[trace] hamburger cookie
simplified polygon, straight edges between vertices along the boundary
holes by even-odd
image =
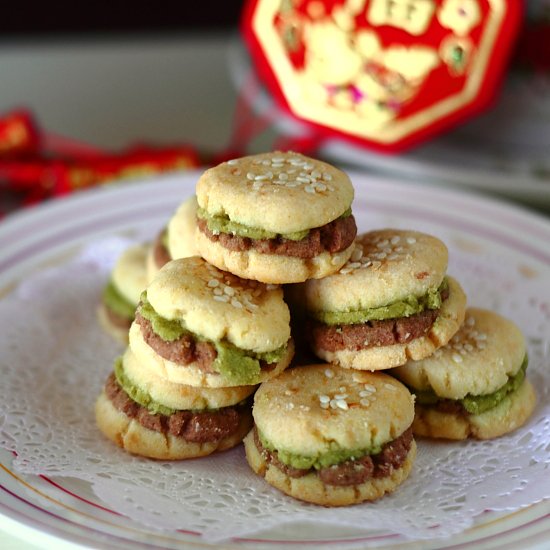
[[[416,410],[413,428],[415,434],[430,437],[460,440],[470,437],[478,439],[491,439],[512,431],[524,424],[533,411],[536,401],[534,389],[525,376],[527,358],[524,337],[515,324],[493,312],[475,308],[468,308],[464,325],[446,346],[436,351],[433,356],[421,361],[414,361],[391,371],[416,394]]]
[[[231,274],[219,270],[197,256],[171,261],[163,267],[144,293],[129,333],[130,347],[142,365],[169,381],[193,386],[226,387],[257,384],[278,374],[288,366],[293,356],[294,346],[290,334],[290,317],[288,308],[284,302],[281,288],[241,279]]]
[[[302,282],[307,279],[324,277],[337,271],[350,257],[357,228],[351,210],[354,191],[347,175],[329,164],[290,152],[271,152],[242,158],[223,163],[205,172],[198,181],[196,190],[198,201],[196,243],[201,256],[217,267],[244,278],[275,284]]]
[[[244,439],[247,460],[252,469],[274,487],[297,499],[327,506],[343,506],[376,499],[393,490],[409,476],[416,453],[416,447],[410,427],[414,416],[413,398],[403,385],[384,373],[354,372],[326,364],[319,364],[290,369],[280,376],[261,385],[254,398],[253,412],[255,427]]]
[[[102,327],[119,341],[128,344],[128,330],[134,318],[135,311],[139,302],[141,293],[147,287],[146,259],[148,251],[151,247],[148,243],[129,247],[123,252],[117,261],[111,274],[110,279],[103,292],[101,302],[98,308],[98,318]]]
[[[116,444],[131,453],[151,458],[170,460],[200,457],[236,446],[253,425],[250,407],[247,399],[254,390],[254,386],[227,389],[196,388],[170,383],[164,380],[154,380],[146,376],[147,383],[137,379],[142,377],[142,369],[132,352],[128,349],[122,358],[116,360],[114,371],[109,377],[96,403],[96,421],[101,431]]]
[[[307,281],[304,285],[306,308],[309,319],[306,330],[312,349],[319,357],[347,368],[374,370],[391,368],[403,364],[409,359],[421,359],[432,354],[434,350],[446,344],[459,328],[464,318],[466,298],[458,282],[446,275],[448,256],[447,248],[439,239],[419,232],[392,229],[367,232],[358,238],[351,258],[339,272],[327,278]]]

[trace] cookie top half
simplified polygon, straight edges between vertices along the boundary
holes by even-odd
[[[147,289],[147,299],[158,315],[167,320],[176,320],[182,322],[188,330],[199,336],[212,341],[226,340],[242,349],[259,353],[272,351],[286,344],[290,337],[290,316],[288,308],[284,301],[281,287],[246,280],[218,269],[198,256],[171,261],[165,265],[158,273]]]
[[[311,311],[344,311],[365,310],[379,307],[412,297],[420,297],[431,291],[435,291],[442,283],[446,273],[448,261],[448,251],[444,243],[436,237],[416,231],[395,229],[383,229],[365,233],[357,237],[354,250],[350,259],[336,274],[320,279],[307,281],[304,286],[307,309]]]
[[[355,450],[364,452],[374,450],[401,435],[412,423],[414,415],[414,403],[411,394],[400,382],[385,374],[368,372],[355,372],[328,364],[318,364],[292,368],[260,386],[255,396],[253,412],[256,426],[262,437],[275,449],[304,456],[318,456],[333,452]]]
[[[140,244],[129,247],[125,250],[118,259],[112,272],[111,279],[116,288],[123,297],[131,303],[136,305],[139,301],[141,293],[146,287],[147,283],[146,260],[150,244]]]
[[[192,195],[180,205],[170,220],[167,227],[167,248],[171,258],[176,259],[197,255],[198,253],[195,243],[196,219],[196,214],[198,206],[196,196]]]
[[[235,223],[279,234],[290,234],[325,225],[341,216],[350,208],[354,195],[353,187],[349,178],[345,173],[327,163],[292,152],[271,152],[231,160],[208,170],[199,179],[196,189],[199,208],[204,210],[208,216],[225,216]]]
[[[412,361],[403,366],[393,369],[392,373],[407,385],[415,390],[432,390],[440,397],[451,399],[461,399],[468,395],[479,395],[490,394],[500,388],[521,369],[526,353],[524,336],[518,327],[511,321],[494,312],[476,308],[468,308],[465,320],[460,329],[446,346],[438,350],[431,356],[420,361]]]

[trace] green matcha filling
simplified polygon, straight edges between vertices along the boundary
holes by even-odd
[[[489,394],[479,395],[472,395],[468,394],[462,399],[454,400],[460,403],[467,412],[474,415],[483,413],[497,406],[504,398],[518,389],[525,379],[525,374],[528,364],[528,359],[526,354],[520,369],[515,375],[511,376],[505,384],[495,391]],[[423,405],[435,405],[442,400],[433,390],[424,390],[422,391],[411,389],[416,395],[416,402]]]
[[[302,455],[275,448],[263,435],[258,429],[258,435],[263,447],[271,452],[276,451],[278,460],[288,466],[295,468],[308,470],[312,468],[317,470],[342,463],[348,460],[356,460],[361,458],[366,455],[375,455],[381,452],[383,446],[377,446],[369,448],[357,449],[352,450],[340,448],[336,443],[331,442],[330,446],[330,450],[324,453],[312,456]]]
[[[215,342],[200,337],[188,330],[181,320],[168,320],[160,316],[154,309],[148,301],[146,291],[141,296],[140,314],[150,322],[154,332],[165,341],[171,342],[176,340],[188,333],[195,341],[209,342],[217,350],[217,356],[212,365],[213,369],[217,371],[231,382],[240,385],[249,385],[258,383],[261,370],[260,362],[264,361],[269,364],[279,362],[287,351],[286,344],[270,352],[256,353],[241,349],[226,341]]]
[[[116,287],[111,279],[103,290],[102,299],[104,304],[113,312],[122,317],[133,320],[136,308],[136,304],[133,304],[123,296]]]
[[[227,215],[210,215],[204,209],[199,208],[197,212],[197,216],[206,221],[208,229],[216,234],[223,233],[236,235],[257,240],[264,239],[269,239],[282,238],[294,241],[298,241],[307,237],[309,233],[309,229],[295,232],[282,234],[266,230],[261,228],[248,226],[231,220]],[[339,218],[349,217],[351,214],[351,208],[348,208]]]
[[[154,400],[148,393],[133,383],[124,372],[122,358],[118,357],[115,361],[114,366],[114,371],[117,382],[133,401],[146,408],[152,414],[159,414],[168,416],[178,411],[176,410],[163,405]]]
[[[442,292],[448,288],[448,282],[446,277],[438,288],[429,290],[425,295],[419,297],[411,295],[401,300],[379,307],[362,310],[350,311],[315,311],[310,313],[315,319],[327,325],[354,324],[364,323],[370,321],[375,321],[398,318],[407,317],[429,310],[439,309],[443,301],[441,297]]]

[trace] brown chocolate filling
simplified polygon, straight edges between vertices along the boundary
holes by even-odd
[[[197,223],[199,230],[213,242],[217,242],[229,250],[242,252],[252,249],[264,254],[281,255],[306,259],[313,258],[325,251],[333,254],[348,248],[353,242],[357,233],[357,229],[354,217],[351,215],[344,218],[339,218],[321,227],[311,229],[306,237],[298,241],[287,239],[281,237],[272,239],[254,239],[226,233],[214,234],[207,226],[206,220],[197,217]]]
[[[118,314],[114,311],[104,302],[103,303],[105,312],[108,319],[115,327],[126,330],[130,330],[129,329],[133,320]]]
[[[330,326],[314,320],[308,320],[307,327],[307,333],[314,347],[328,351],[333,352],[345,349],[356,351],[378,346],[387,346],[406,343],[425,335],[437,318],[440,310],[426,310],[418,314],[407,317],[377,321],[369,321],[361,324],[339,325]],[[448,299],[449,293],[447,289],[440,294],[443,300]]]
[[[169,415],[151,414],[148,410],[131,399],[117,382],[115,375],[111,373],[106,382],[105,393],[115,408],[130,418],[134,419],[147,429],[182,438],[190,442],[199,443],[214,442],[225,438],[236,432],[239,426],[242,407],[226,407],[212,411],[197,412],[181,410]]]
[[[164,238],[167,230],[162,230],[157,236],[153,244],[153,256],[154,262],[158,269],[161,269],[167,263],[172,260],[170,253],[164,243]]]
[[[288,466],[280,461],[276,451],[269,451],[261,444],[256,427],[254,427],[254,441],[258,450],[267,463],[276,467],[291,478],[298,478],[313,473],[317,474],[324,484],[336,486],[349,486],[362,484],[372,478],[381,478],[389,476],[395,470],[402,466],[410,450],[413,439],[412,428],[408,429],[396,439],[384,445],[380,453],[373,455],[366,455],[356,460],[348,460],[344,462],[317,470],[313,468],[307,469],[300,469]]]
[[[196,341],[191,334],[184,334],[179,338],[170,342],[163,340],[159,335],[154,332],[150,322],[141,315],[138,308],[135,319],[140,326],[142,335],[146,343],[159,355],[163,358],[182,366],[193,364],[199,368],[204,372],[210,374],[220,374],[211,366],[217,357],[217,352],[215,348],[211,343],[207,342]],[[274,369],[278,363],[271,363],[269,364],[264,361],[260,361],[260,367],[263,372],[268,372]]]

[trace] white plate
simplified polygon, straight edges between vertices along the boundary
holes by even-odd
[[[379,531],[368,534],[350,529],[330,527],[325,530],[304,525],[270,531],[254,538],[234,540],[218,546],[201,541],[200,534],[183,530],[163,533],[153,531],[105,507],[83,481],[67,478],[60,479],[22,475],[12,469],[12,454],[0,449],[0,528],[43,547],[72,547],[76,545],[111,548],[174,548],[184,545],[190,548],[335,548],[381,545],[407,549],[424,548],[547,548],[550,537],[550,505],[548,501],[511,513],[484,513],[476,522],[475,527],[451,539],[413,542],[397,534]],[[88,191],[12,216],[0,225],[0,297],[5,295],[28,274],[46,266],[61,264],[85,243],[112,234],[130,234],[139,238],[150,238],[163,225],[179,203],[191,193],[197,178],[196,172],[137,184]],[[351,176],[357,191],[354,209],[361,230],[372,225],[373,220],[391,225],[424,229],[451,239],[456,247],[482,243],[497,246],[526,269],[525,276],[533,276],[533,269],[550,282],[550,222],[525,211],[470,194],[438,188],[378,179],[356,173]]]

